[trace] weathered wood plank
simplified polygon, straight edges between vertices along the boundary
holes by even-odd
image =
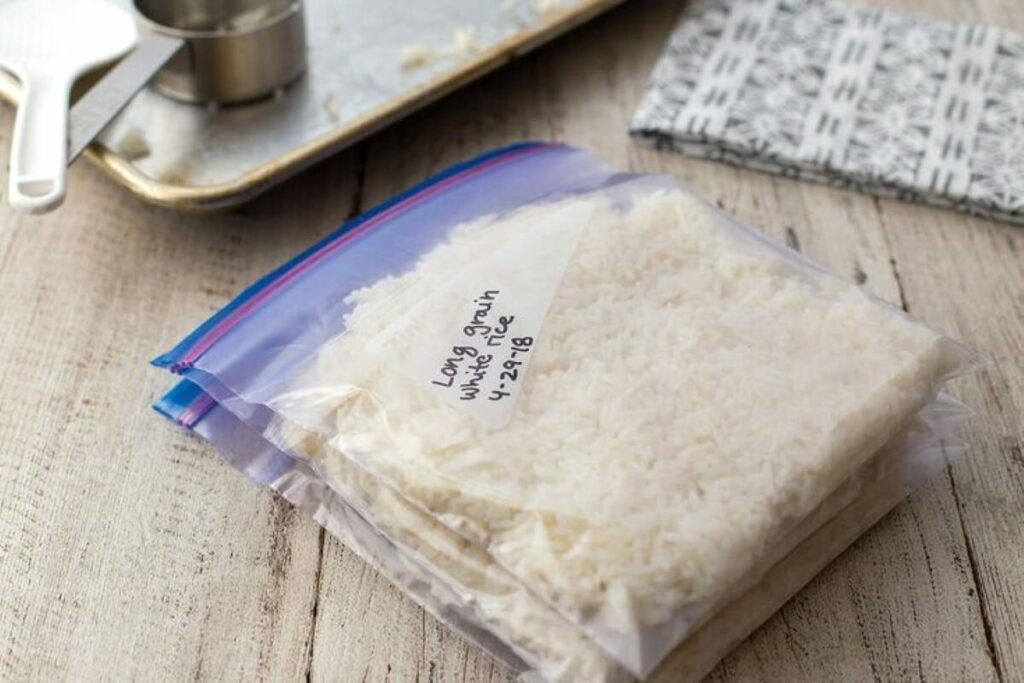
[[[171,383],[163,374],[146,366],[146,360],[219,306],[246,283],[333,225],[332,212],[345,212],[351,163],[342,157],[284,195],[270,198],[241,215],[185,216],[142,206],[88,167],[73,169],[67,206],[48,217],[21,217],[0,206],[0,586],[0,679],[17,680],[124,678],[297,679],[306,671],[321,530],[220,462],[211,450],[152,414],[147,405]],[[11,118],[7,108],[0,110],[0,157],[6,159]]]
[[[878,219],[890,243],[908,311],[956,334],[991,360],[990,367],[961,383],[960,395],[979,412],[966,434],[973,447],[968,457],[952,466],[948,476],[957,508],[959,523],[967,541],[967,569],[975,583],[983,614],[988,653],[1001,680],[1024,681],[1024,457],[1024,393],[1021,388],[1024,377],[1020,360],[1024,352],[1024,238],[1019,227],[888,201],[878,201]],[[1024,20],[1019,3],[1008,0],[990,0],[975,3],[914,1],[907,8],[950,19],[973,21],[1024,32]]]
[[[507,672],[431,618],[317,527],[221,464],[211,450],[150,415],[145,407],[168,383],[143,362],[234,295],[242,286],[336,225],[356,207],[366,208],[445,166],[497,145],[527,138],[559,139],[592,149],[617,167],[671,173],[745,220],[974,345],[995,361],[991,370],[963,383],[957,393],[981,410],[971,428],[972,455],[881,522],[721,664],[711,680],[1021,680],[1024,672],[1024,598],[1021,353],[1024,349],[1023,240],[1015,228],[645,150],[626,139],[625,127],[679,5],[668,0],[636,1],[327,163],[322,164],[232,215],[182,216],[143,206],[90,169],[75,168],[69,204],[55,216],[27,219],[0,208],[0,586],[0,678],[271,678],[275,680],[507,680]],[[1024,28],[1013,0],[915,2],[900,7]],[[0,157],[6,157],[10,109],[0,110]],[[670,667],[658,679],[673,680]]]

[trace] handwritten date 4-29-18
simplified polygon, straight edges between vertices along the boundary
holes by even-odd
[[[510,391],[504,391],[507,386],[506,382],[517,382],[520,375],[519,369],[525,361],[517,359],[521,356],[525,356],[530,350],[534,342],[533,337],[518,337],[511,340],[510,357],[501,364],[502,370],[499,376],[501,383],[497,389],[493,389],[488,397],[492,401],[499,401],[511,395]]]

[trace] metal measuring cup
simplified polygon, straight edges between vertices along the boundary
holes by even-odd
[[[137,22],[143,27],[143,35],[136,48],[117,64],[75,104],[71,112],[69,161],[75,159],[143,86],[152,81],[159,92],[180,101],[218,105],[244,103],[275,94],[299,78],[306,71],[306,34],[301,0],[133,0]]]
[[[103,2],[94,7],[79,6],[72,0],[39,6],[32,0],[5,4],[6,54],[0,49],[0,63],[13,62],[23,77],[27,69],[53,71],[59,66],[66,84],[51,100],[51,137],[16,135],[16,140],[28,139],[28,144],[13,146],[19,160],[45,159],[47,174],[12,175],[12,185],[34,191],[30,197],[14,192],[18,207],[39,213],[59,206],[65,194],[64,167],[75,159],[141,88],[151,81],[159,92],[181,101],[219,105],[241,104],[276,94],[300,77],[306,69],[306,37],[301,0],[133,0],[142,35],[133,49],[79,99],[71,109],[69,122],[66,109],[72,77],[125,51],[131,43],[132,17]],[[69,57],[61,62],[54,46],[38,48],[39,40],[15,39],[9,36],[50,36],[60,27],[69,32],[64,51],[74,56],[78,42],[94,47],[77,62]],[[73,40],[87,19],[96,19],[101,9],[108,14],[88,29],[90,42]],[[40,55],[52,57],[40,66]]]
[[[133,0],[137,22],[142,26],[142,37],[135,48],[84,94],[71,110],[69,160],[74,160],[142,87],[151,81],[159,92],[179,101],[217,105],[240,104],[276,94],[300,77],[306,69],[306,36],[301,0]]]
[[[301,2],[296,0],[133,0],[142,28],[150,34],[181,41],[182,47],[155,76],[153,83],[159,91],[173,98],[189,102],[235,104],[255,100],[275,93],[298,79],[306,69],[306,36]]]

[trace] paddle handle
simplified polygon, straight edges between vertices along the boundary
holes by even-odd
[[[9,202],[16,209],[38,214],[54,209],[62,202],[66,192],[66,178],[68,158],[68,112],[71,84],[70,79],[49,75],[33,75],[22,80],[21,100],[16,114],[11,151]]]

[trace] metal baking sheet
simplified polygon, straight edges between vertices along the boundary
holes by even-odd
[[[309,50],[309,71],[300,81],[271,100],[235,107],[212,108],[175,102],[148,88],[141,91],[87,151],[86,156],[133,192],[148,201],[181,209],[211,209],[239,204],[302,169],[507,62],[623,0],[305,0]],[[17,101],[18,82],[0,70],[0,96]],[[423,64],[410,65],[410,55],[421,51],[426,58]],[[131,0],[111,0],[129,8]]]

